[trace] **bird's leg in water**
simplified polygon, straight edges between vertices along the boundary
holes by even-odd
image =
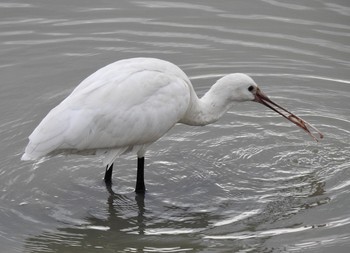
[[[137,169],[137,176],[135,192],[138,193],[145,193],[146,189],[145,190],[144,175],[144,162],[145,158],[143,157],[139,158],[138,156]]]
[[[109,185],[112,184],[112,177],[113,167],[113,163],[109,168],[108,165],[107,165],[104,178],[105,183]]]

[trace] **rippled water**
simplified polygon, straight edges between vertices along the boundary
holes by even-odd
[[[329,1],[325,0],[295,1],[280,0],[200,1],[52,1],[0,2],[0,114],[1,158],[0,177],[0,252],[348,252],[350,245],[350,146],[350,81],[349,70],[350,4],[344,0]],[[84,78],[97,69],[113,61],[138,56],[157,57],[168,60],[178,65],[189,75],[198,94],[202,95],[218,77],[231,72],[243,72],[251,74],[264,91],[278,102],[312,123],[325,134],[325,139],[317,144],[303,132],[273,112],[255,103],[238,104],[216,124],[204,127],[177,126],[150,148],[147,159],[146,180],[148,191],[144,199],[134,194],[136,157],[126,156],[117,161],[113,189],[106,189],[102,181],[104,169],[98,160],[76,156],[54,158],[38,164],[19,161],[29,134],[50,109],[57,104]]]

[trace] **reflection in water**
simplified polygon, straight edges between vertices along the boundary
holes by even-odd
[[[112,188],[106,187],[110,194],[107,200],[108,207],[105,213],[98,213],[86,218],[86,224],[79,226],[73,226],[65,227],[52,231],[46,231],[39,235],[27,239],[25,246],[27,252],[98,252],[102,249],[114,252],[122,251],[133,252],[142,252],[146,249],[157,252],[179,252],[187,252],[195,248],[200,248],[192,241],[187,243],[177,238],[176,234],[169,233],[169,239],[164,238],[160,239],[151,233],[147,235],[146,231],[147,227],[152,227],[154,222],[158,223],[156,227],[169,227],[169,223],[161,218],[153,217],[151,213],[147,214],[147,210],[145,206],[145,195],[136,193],[134,198],[113,192]]]
[[[106,225],[108,228],[109,224],[116,224],[118,225],[117,229],[121,231],[126,231],[130,228],[130,224],[135,224],[135,228],[133,228],[133,234],[144,235],[145,229],[145,216],[144,218],[145,212],[145,194],[135,194],[135,202],[130,199],[124,195],[118,194],[115,193],[110,185],[105,186],[110,194],[107,202],[108,204],[108,218],[106,221]],[[130,221],[130,218],[122,222],[120,217],[118,216],[123,214],[121,213],[125,213],[132,216],[132,221]],[[96,224],[98,223],[98,219],[96,219]],[[110,230],[111,229],[115,230],[111,226]]]
[[[188,251],[209,252],[318,252],[323,251],[348,252],[350,240],[350,148],[349,73],[350,33],[348,0],[336,5],[329,0],[289,2],[285,0],[244,1],[200,1],[125,1],[41,1],[29,0],[30,4],[14,3],[0,3],[0,53],[2,57],[0,67],[1,82],[0,89],[0,161],[0,252],[20,252],[24,244],[27,252],[184,252]],[[271,96],[315,124],[325,133],[325,139],[317,144],[309,142],[301,132],[262,108],[252,105],[237,106],[219,122],[205,128],[190,128],[178,126],[152,147],[147,180],[150,189],[145,198],[131,194],[116,194],[111,192],[107,199],[104,187],[95,183],[97,171],[88,160],[77,161],[73,158],[50,160],[33,170],[31,164],[22,163],[19,159],[30,132],[45,114],[65,97],[81,79],[99,67],[119,59],[146,56],[165,59],[180,65],[191,78],[198,94],[202,96],[212,83],[224,74],[235,72],[251,73]],[[127,158],[117,176],[124,188],[120,192],[126,193],[134,187],[134,173],[129,170]]]
[[[299,189],[300,195],[296,194],[278,198],[267,203],[263,209],[252,210],[228,218],[224,215],[219,216],[212,212],[193,212],[190,207],[180,207],[175,205],[165,204],[161,206],[150,206],[161,210],[147,208],[145,202],[145,195],[133,193],[129,195],[117,194],[111,188],[107,187],[109,193],[106,212],[100,211],[87,217],[85,225],[63,227],[56,230],[46,231],[39,235],[28,238],[25,245],[27,252],[83,252],[98,252],[103,248],[106,252],[110,250],[114,252],[143,252],[147,251],[160,252],[190,252],[212,246],[219,250],[224,244],[224,248],[230,247],[235,250],[241,250],[249,248],[257,250],[261,250],[265,242],[274,236],[283,235],[321,227],[328,224],[305,224],[292,217],[304,210],[309,209],[328,203],[331,199],[325,195],[325,183],[314,175],[303,176],[302,180],[308,181],[309,189]],[[225,205],[230,205],[229,199]]]

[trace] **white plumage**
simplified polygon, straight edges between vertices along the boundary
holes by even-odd
[[[155,59],[138,58],[119,61],[106,66],[97,71],[83,81],[69,96],[53,109],[47,115],[29,137],[30,141],[21,159],[26,160],[34,160],[53,152],[60,153],[86,153],[91,154],[96,152],[103,153],[108,152],[106,163],[111,163],[113,158],[119,153],[131,150],[138,152],[144,147],[155,141],[163,135],[185,115],[190,99],[190,82],[182,70],[168,62]]]
[[[67,98],[49,112],[29,137],[29,143],[21,160],[34,160],[49,155],[53,155],[61,153],[96,154],[104,156],[104,164],[110,166],[119,155],[130,151],[136,152],[139,158],[143,158],[147,147],[162,136],[177,123],[182,123],[190,125],[205,125],[216,121],[232,106],[234,102],[255,101],[266,105],[308,132],[308,124],[301,119],[279,106],[266,97],[251,78],[244,74],[229,74],[218,80],[200,100],[196,95],[189,79],[183,71],[175,65],[166,61],[150,58],[134,58],[115,62],[100,69],[81,82]]]

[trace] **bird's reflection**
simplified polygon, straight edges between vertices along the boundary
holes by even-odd
[[[106,213],[93,214],[85,219],[87,225],[59,228],[53,231],[43,233],[37,236],[27,239],[26,248],[31,252],[67,252],[82,252],[82,247],[85,252],[109,248],[118,249],[124,249],[131,245],[137,250],[137,241],[142,238],[145,232],[145,195],[137,194],[129,194],[125,195],[115,193],[111,186],[107,186],[108,194]],[[133,244],[129,243],[134,240]]]
[[[276,190],[276,194],[281,194],[281,197],[277,197],[272,201],[268,202],[260,211],[253,215],[226,224],[213,226],[213,221],[223,221],[233,219],[223,213],[231,206],[238,203],[227,199],[225,208],[214,211],[195,211],[196,209],[190,206],[173,205],[168,202],[159,202],[158,198],[152,198],[152,195],[137,194],[133,193],[121,194],[114,192],[111,186],[107,186],[108,195],[105,208],[89,215],[81,225],[72,225],[53,229],[27,239],[25,244],[26,252],[36,253],[43,252],[143,252],[146,248],[154,252],[158,252],[162,249],[167,251],[188,252],[208,248],[208,241],[203,240],[203,236],[231,235],[235,233],[250,233],[250,241],[263,246],[268,237],[254,236],[259,234],[261,227],[265,230],[280,228],[281,224],[286,228],[293,228],[302,224],[295,224],[294,216],[302,214],[304,209],[312,209],[329,202],[329,197],[325,192],[325,182],[313,173],[299,178],[299,180],[310,183],[288,188],[291,194],[283,194],[281,190]],[[230,240],[230,247],[240,250],[244,245]],[[191,231],[182,234],[181,231]],[[238,211],[241,207],[236,207]]]
[[[107,224],[115,224],[115,222],[119,222],[118,229],[120,229],[120,217],[119,219],[121,209],[129,209],[129,211],[133,210],[133,213],[137,212],[137,215],[133,214],[134,220],[132,223],[136,222],[137,231],[134,232],[140,235],[145,235],[145,216],[144,218],[145,212],[145,193],[135,193],[135,202],[130,198],[125,195],[115,193],[112,188],[112,184],[106,184],[106,188],[110,195],[109,196],[107,201],[108,205],[108,215]],[[126,227],[130,226],[130,219],[126,219]]]
[[[167,235],[169,239],[164,241],[161,236],[151,236],[146,233],[147,223],[151,228],[155,223],[157,227],[170,227],[166,219],[162,220],[153,213],[147,210],[145,204],[146,195],[133,193],[125,194],[119,194],[114,192],[111,186],[107,186],[107,190],[109,194],[107,201],[107,207],[104,212],[90,215],[86,219],[86,224],[84,225],[59,228],[44,232],[42,234],[28,238],[25,244],[26,252],[100,252],[104,250],[116,252],[132,251],[133,252],[143,252],[145,247],[150,247],[155,250],[159,248],[179,249],[182,252],[187,252],[191,249],[199,247],[194,239],[188,240],[187,236],[183,237],[176,235]],[[183,222],[179,222],[178,226],[183,227],[187,226]]]

